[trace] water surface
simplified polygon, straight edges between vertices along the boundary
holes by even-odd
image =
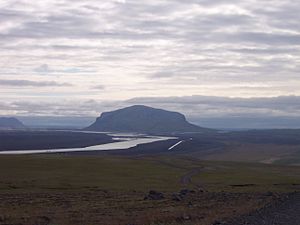
[[[17,155],[18,154],[35,154],[56,153],[78,152],[98,151],[111,150],[125,150],[136,146],[142,144],[152,143],[154,142],[167,140],[174,139],[178,139],[174,137],[149,136],[145,136],[145,137],[113,137],[113,140],[116,140],[117,142],[110,143],[92,146],[81,148],[70,148],[58,149],[36,150],[21,150],[13,151],[15,150],[9,151],[0,151],[0,154],[4,155],[5,154]]]

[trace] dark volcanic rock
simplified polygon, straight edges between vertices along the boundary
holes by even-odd
[[[17,119],[16,118],[0,117],[0,129],[24,129],[26,128],[24,124]]]
[[[196,193],[194,192],[196,191],[187,189],[183,189],[178,193],[182,196],[184,196],[190,193]]]
[[[172,196],[172,200],[177,201],[182,201],[183,200],[181,196],[175,193],[173,193]]]
[[[177,201],[182,201],[188,194],[195,193],[195,192],[196,191],[187,189],[183,189],[177,194],[178,193],[173,193],[172,196],[172,200]]]
[[[136,105],[129,107],[125,108],[114,111],[102,113],[100,117],[90,126],[86,128],[86,130],[101,131],[129,132],[148,133],[159,133],[182,132],[199,132],[208,131],[211,129],[205,129],[189,123],[186,119],[185,116],[177,112],[173,112],[160,109],[157,109],[141,105]]]
[[[165,198],[163,193],[158,192],[153,190],[151,190],[147,196],[145,196],[144,200],[161,200]]]

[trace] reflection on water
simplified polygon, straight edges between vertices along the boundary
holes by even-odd
[[[156,136],[136,137],[137,138],[131,137],[132,138],[126,137],[114,137],[117,135],[113,135],[113,140],[116,140],[117,142],[98,145],[82,148],[57,149],[37,150],[29,150],[7,151],[0,151],[0,154],[33,154],[54,153],[75,152],[95,151],[112,150],[123,150],[131,148],[136,146],[140,144],[144,144],[151,143],[159,141],[174,139],[178,139],[174,137],[162,137]]]

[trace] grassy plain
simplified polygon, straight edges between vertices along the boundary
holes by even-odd
[[[266,204],[284,192],[292,192],[300,189],[300,167],[294,166],[267,165],[256,163],[246,163],[211,161],[202,161],[192,158],[181,156],[133,157],[93,156],[35,155],[36,156],[0,156],[0,224],[23,225],[45,224],[76,225],[88,224],[95,225],[123,225],[132,224],[136,225],[197,224],[209,225],[215,221],[247,213]],[[165,198],[157,201],[143,199],[150,190],[155,190],[164,194]],[[180,201],[173,200],[173,194],[187,188],[195,191],[183,197]],[[270,190],[273,194],[269,194]]]
[[[84,156],[42,155],[36,155],[32,156],[0,156],[0,187],[1,191],[20,191],[24,190],[28,191],[51,190],[72,190],[94,188],[112,190],[129,190],[146,191],[150,189],[156,189],[164,191],[174,191],[185,186],[180,182],[180,178],[186,174],[192,169],[199,168],[199,172],[192,177],[194,183],[200,182],[207,190],[219,191],[228,190],[234,191],[238,185],[250,184],[253,191],[269,190],[276,191],[288,191],[297,188],[297,184],[300,184],[300,167],[294,166],[269,165],[258,163],[223,162],[217,161],[203,161],[192,158],[174,156],[140,157]]]

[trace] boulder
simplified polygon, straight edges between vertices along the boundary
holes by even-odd
[[[161,200],[165,198],[163,193],[158,192],[153,190],[152,190],[150,192],[149,190],[148,196],[147,194],[144,198],[144,200]]]

